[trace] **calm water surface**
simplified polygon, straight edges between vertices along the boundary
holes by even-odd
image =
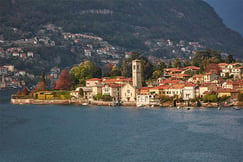
[[[8,105],[7,98],[0,94],[0,162],[31,162],[76,161],[126,161],[208,161],[217,161],[221,162],[236,161],[243,161],[243,110],[237,111],[229,108],[219,111],[216,109],[194,109],[190,110],[162,109],[139,109],[123,107],[112,107],[66,106],[49,105],[45,106],[41,105]]]

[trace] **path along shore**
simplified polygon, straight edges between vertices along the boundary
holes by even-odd
[[[86,100],[72,100],[74,99],[68,100],[47,100],[29,99],[11,99],[11,104],[31,104],[48,105],[52,105],[50,104],[59,105],[87,105],[106,106],[114,106],[114,103],[111,101],[95,101],[89,102]],[[218,107],[218,103],[202,103],[201,107]],[[177,103],[176,107],[177,106],[181,107],[198,107],[197,105],[193,104],[192,104],[189,106],[187,104],[181,103]],[[127,102],[123,103],[119,106],[136,106],[136,103],[134,102]],[[161,105],[156,106],[158,107],[172,107],[172,104],[170,103],[164,103]],[[238,105],[223,105],[220,107],[229,107],[236,106]],[[150,105],[145,105],[146,107]]]

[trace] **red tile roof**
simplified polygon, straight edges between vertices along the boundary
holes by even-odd
[[[184,70],[189,69],[196,70],[200,70],[200,68],[195,66],[188,66],[183,68]]]
[[[97,78],[92,78],[90,79],[85,80],[87,81],[101,81],[101,79]]]
[[[141,87],[140,90],[149,90],[151,88],[149,87]]]
[[[117,88],[123,86],[121,84],[113,83],[108,84],[110,83],[108,83],[103,86],[104,87],[106,85],[112,88]]]
[[[229,64],[225,63],[219,63],[218,66],[227,66]]]

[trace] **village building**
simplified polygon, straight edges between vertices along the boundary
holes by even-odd
[[[26,59],[27,57],[26,53],[20,53],[19,57],[23,59]]]
[[[4,75],[2,75],[2,77],[0,81],[0,89],[5,88],[6,88],[6,85]]]
[[[204,83],[204,75],[200,74],[196,75],[195,75],[188,79],[188,82],[196,84],[199,83]]]
[[[221,97],[228,96],[232,99],[236,101],[238,98],[239,91],[238,90],[228,89],[222,89],[224,88],[220,89],[217,91],[218,97]]]
[[[196,95],[196,85],[191,83],[186,83],[183,89],[183,96],[182,94],[183,100],[186,100],[195,99]]]
[[[88,57],[92,56],[91,55],[91,50],[89,49],[84,49],[84,55]]]
[[[19,57],[19,53],[17,52],[13,52],[12,55],[14,57]]]
[[[218,76],[218,75],[214,73],[209,72],[211,73],[206,73],[204,76],[204,82],[206,83],[211,82],[219,77]]]
[[[109,84],[113,83],[120,84],[120,85],[128,83],[132,83],[132,82],[131,78],[117,77],[115,78],[110,79],[108,78],[103,78],[102,81],[103,84]]]
[[[138,94],[137,96],[136,103],[137,107],[144,106],[152,106],[159,105],[160,103],[159,99],[156,98],[156,95],[142,94]]]
[[[170,75],[171,76],[175,74],[179,74],[183,71],[178,68],[165,68],[164,71],[164,75]]]
[[[221,77],[226,78],[231,77],[236,78],[240,78],[241,80],[243,72],[242,67],[240,63],[232,63],[234,64],[229,64],[226,66],[227,65],[223,66],[222,67],[222,72],[220,74]]]
[[[171,86],[170,86],[166,89],[164,89],[163,94],[165,94],[169,96],[169,97],[173,97],[178,96],[176,97],[181,98],[183,94],[183,92],[184,84],[176,84]]]
[[[168,87],[161,85],[162,86],[153,87],[149,88],[149,94],[158,95],[163,94],[164,90],[168,88]]]
[[[199,96],[202,97],[205,95],[205,92],[209,93],[214,92],[216,92],[218,88],[216,84],[210,83],[204,83],[200,85],[199,88]]]
[[[149,91],[150,87],[141,87],[140,90],[139,94],[145,94],[143,95],[148,94],[149,94]]]
[[[228,65],[227,63],[219,63],[218,66],[221,70],[226,68]]]
[[[101,84],[102,80],[97,78],[92,78],[87,80],[86,81],[86,87],[88,87],[97,86],[97,85]]]
[[[107,84],[103,85],[102,90],[102,94],[104,95],[108,95],[112,97],[114,99],[112,100],[118,101],[121,93],[121,86],[120,84],[112,83],[111,84]]]
[[[124,102],[136,102],[136,95],[137,91],[136,88],[129,83],[126,83],[123,87],[122,85],[121,92],[121,101]]]
[[[9,69],[3,66],[1,67],[0,68],[0,75],[7,75],[8,70]]]
[[[192,75],[198,73],[200,69],[199,67],[193,66],[188,66],[180,69],[183,71],[180,73],[185,74]]]
[[[59,74],[60,74],[60,68],[56,67],[52,67],[54,68],[51,68],[50,73],[50,77],[51,75],[52,79],[56,80],[57,79]]]

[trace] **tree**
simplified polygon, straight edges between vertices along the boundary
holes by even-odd
[[[45,74],[43,71],[42,74],[41,81],[38,82],[35,88],[36,91],[41,91],[46,90],[46,83],[45,78]]]
[[[160,70],[157,70],[153,72],[153,78],[156,79],[160,77],[162,73]]]
[[[122,61],[122,66],[121,70],[122,76],[127,77],[131,77],[132,75],[132,60],[139,59],[140,57],[140,53],[136,52],[131,52],[131,58],[124,58]]]
[[[111,70],[111,71],[108,72],[103,75],[106,77],[110,77],[117,76],[121,76],[122,75],[121,71],[118,67],[114,65]]]
[[[28,87],[24,87],[24,89],[22,91],[22,95],[27,95],[31,92],[26,88]]]
[[[154,70],[160,70],[162,73],[165,67],[166,69],[166,65],[165,62],[161,61],[163,62],[161,62],[154,67]]]
[[[217,102],[218,100],[217,95],[215,94],[207,94],[203,97],[203,101],[206,102]]]
[[[35,88],[35,91],[42,91],[46,90],[45,83],[43,81],[39,81],[41,82],[38,82]]]
[[[21,96],[22,94],[20,90],[18,90],[16,94],[17,96]]]
[[[112,71],[110,73],[111,78],[113,76],[121,76],[121,71],[117,66],[113,66]]]
[[[196,53],[192,60],[192,65],[195,66],[200,66],[201,68],[201,64],[204,63],[202,66],[204,66],[204,70],[206,66],[210,63],[218,63],[222,61],[222,60],[221,56],[220,51],[216,51],[209,49],[205,49],[207,50],[196,51]]]
[[[173,66],[174,68],[181,67],[181,62],[179,58],[176,58],[173,62]]]
[[[69,90],[72,84],[71,82],[71,78],[69,74],[66,70],[62,70],[60,75],[59,76],[56,84],[56,88],[54,89],[63,90]]]
[[[191,66],[191,64],[188,60],[184,60],[183,65],[184,63],[184,67]]]
[[[77,66],[72,67],[71,71],[70,69],[70,73],[72,80],[73,84],[75,85],[80,84],[85,85],[85,80],[89,79],[93,77],[95,77],[100,78],[102,74],[101,69],[98,67],[93,63],[89,61],[86,61],[81,63]]]
[[[52,85],[52,89],[55,90],[56,86],[56,81],[53,81]]]
[[[84,92],[82,88],[80,88],[79,90],[79,94],[82,98],[84,96]]]
[[[105,77],[107,75],[112,71],[113,65],[114,64],[109,63],[107,65],[106,63],[103,69],[103,73]]]
[[[170,60],[167,65],[167,68],[172,68],[172,62]]]
[[[229,64],[234,62],[234,60],[233,55],[229,54],[226,59],[226,63],[228,63]]]
[[[243,93],[240,93],[238,96],[238,101],[242,102],[243,100]]]
[[[207,65],[205,69],[205,72],[211,72],[217,74],[221,73],[220,72],[220,69],[218,65],[219,64],[212,63],[208,65]]]
[[[122,61],[121,70],[122,76],[127,77],[131,77],[132,75],[132,61],[133,60],[124,58]]]
[[[143,71],[142,75],[143,81],[144,83],[146,79],[147,80],[151,78],[152,77],[153,69],[153,64],[145,57],[143,56],[139,59],[142,60],[142,73]]]
[[[160,101],[160,103],[167,102],[168,101],[172,101],[174,99],[166,95],[160,95],[157,97]]]

